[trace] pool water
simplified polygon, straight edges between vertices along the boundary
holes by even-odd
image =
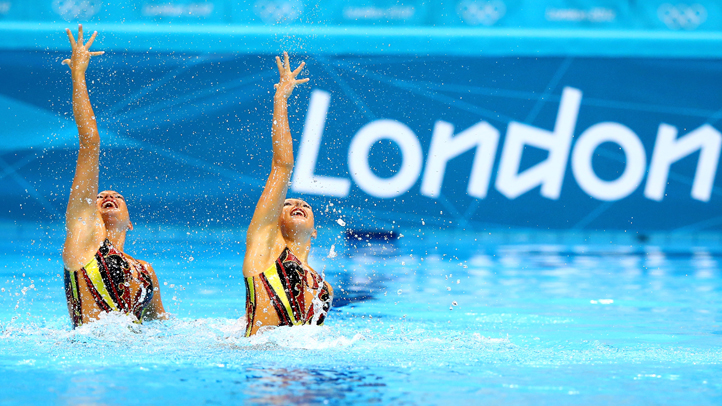
[[[503,242],[474,241],[474,234],[426,231],[421,235],[406,236],[395,242],[346,239],[342,230],[324,230],[309,262],[336,287],[335,307],[323,327],[280,328],[252,338],[243,338],[244,287],[241,272],[243,230],[142,230],[129,237],[128,252],[153,263],[161,281],[163,301],[173,320],[135,325],[123,316],[109,315],[101,320],[71,331],[63,293],[60,256],[62,226],[23,225],[3,228],[7,236],[0,245],[0,404],[284,404],[450,404],[551,404],[719,405],[722,401],[722,276],[719,269],[722,253],[720,243],[687,241],[640,245],[579,242],[521,244],[512,235]]]

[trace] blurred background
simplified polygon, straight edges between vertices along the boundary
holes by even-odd
[[[3,0],[0,4],[0,12],[5,21],[26,21],[49,22],[80,21],[106,23],[142,23],[269,25],[283,24],[294,25],[363,26],[392,27],[446,27],[566,29],[573,28],[606,29],[692,30],[713,31],[720,29],[722,6],[715,0],[700,0],[684,2],[672,2],[661,0],[476,0],[436,1],[352,0],[344,1],[322,0],[265,0],[249,1],[227,0],[138,0],[121,1],[101,0]]]
[[[315,206],[319,223],[357,230],[415,232],[430,227],[543,241],[571,235],[593,241],[641,242],[676,239],[719,238],[722,216],[719,161],[722,144],[722,4],[717,1],[609,0],[307,1],[297,0],[215,1],[147,0],[0,0],[0,226],[13,231],[24,224],[61,226],[77,153],[77,133],[72,115],[69,69],[59,63],[71,53],[64,29],[83,23],[87,33],[100,32],[93,48],[107,53],[92,60],[88,75],[92,101],[102,134],[101,189],[115,189],[126,195],[134,222],[148,227],[184,230],[247,225],[270,167],[270,126],[273,85],[277,79],[273,57],[288,49],[294,65],[305,60],[310,83],[297,90],[291,104],[291,124],[296,143],[296,169],[290,195],[305,197]]]

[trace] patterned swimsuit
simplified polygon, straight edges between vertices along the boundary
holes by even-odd
[[[106,239],[93,258],[87,265],[77,271],[71,271],[65,270],[64,274],[66,298],[68,303],[68,307],[74,328],[83,324],[81,297],[78,286],[78,278],[83,278],[88,289],[98,307],[104,312],[118,311],[127,314],[134,314],[138,321],[142,321],[144,314],[152,300],[154,288],[150,272],[139,262],[126,256],[114,247],[110,241]],[[133,278],[132,267],[137,273],[137,281],[140,286],[136,293],[132,295],[130,282]]]
[[[245,278],[246,292],[246,337],[255,334],[261,326],[287,326],[312,324],[317,325],[322,325],[332,304],[331,290],[328,284],[315,272],[304,267],[300,260],[293,255],[289,249],[285,248],[274,264],[262,273],[257,275]]]

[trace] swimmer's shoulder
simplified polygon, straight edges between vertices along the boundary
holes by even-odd
[[[155,275],[155,272],[152,266],[149,262],[135,258],[130,255],[126,253],[122,253],[127,259],[135,262],[139,264],[148,271],[151,275]]]
[[[154,270],[152,266],[149,262],[142,260],[137,260],[136,258],[136,261],[151,272],[154,272]]]
[[[149,273],[155,280],[156,276],[156,273],[153,267],[149,262],[142,260],[137,260]]]

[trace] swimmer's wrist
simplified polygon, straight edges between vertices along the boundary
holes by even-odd
[[[85,80],[85,70],[79,71],[81,70],[72,70],[71,73],[72,78],[74,81],[77,80]]]

